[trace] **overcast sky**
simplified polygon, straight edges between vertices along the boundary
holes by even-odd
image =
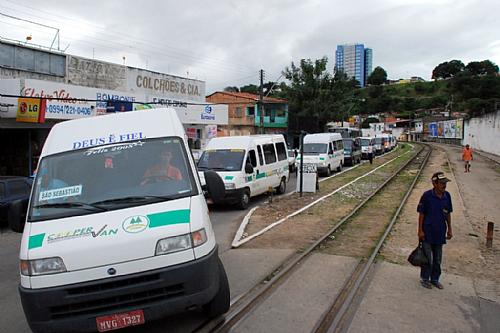
[[[457,58],[466,64],[471,61],[489,59],[500,66],[500,0],[494,0],[278,0],[226,0],[138,1],[124,0],[118,1],[0,0],[0,12],[60,29],[60,48],[71,54],[112,62],[205,81],[207,94],[228,86],[240,86],[251,83],[258,84],[258,71],[264,68],[267,80],[277,80],[286,66],[303,58],[317,59],[327,55],[331,71],[334,65],[336,44],[361,43],[373,49],[373,68],[380,66],[386,70],[390,79],[420,76],[428,80],[434,67],[442,62]],[[31,43],[50,46],[56,30],[0,15],[0,37],[25,41],[27,34],[32,36]]]

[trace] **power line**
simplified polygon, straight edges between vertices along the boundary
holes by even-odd
[[[173,47],[168,45],[164,45],[160,48],[157,47],[157,41],[150,41],[145,39],[126,37],[130,41],[142,43],[149,47],[160,49],[169,49],[174,50],[168,52],[173,52],[185,58],[187,57],[196,60],[202,59],[204,61],[226,65],[235,64],[231,66],[238,68],[245,67],[252,70],[256,70],[244,64],[237,64],[230,61],[217,59],[204,56],[195,55],[191,52],[178,48]],[[18,4],[8,0],[3,0],[20,7],[29,8],[39,13],[45,13],[49,15],[51,20],[67,24],[69,23],[73,25],[75,20],[83,22],[85,26],[92,26],[97,27],[97,30],[102,31],[106,35],[113,36],[114,38],[119,37],[123,39],[123,33],[114,31],[107,29],[103,29],[102,27],[95,24],[78,19],[71,19],[70,22],[54,18],[53,14],[44,10],[33,7]],[[15,10],[40,19],[45,20],[48,18],[43,17],[23,11]],[[114,43],[113,41],[103,40],[108,43]],[[10,10],[14,10],[11,6]],[[89,37],[91,36],[83,34]]]
[[[113,43],[122,47],[127,48],[134,49],[137,55],[145,57],[151,56],[151,54],[155,54],[161,56],[165,56],[167,54],[153,50],[147,53],[143,50],[132,47],[129,45],[118,42],[113,42]],[[101,41],[106,44],[95,42],[93,43],[82,40],[78,40],[73,43],[77,43],[86,44],[91,46],[95,46],[97,45],[103,48],[116,51],[116,48],[111,46],[107,45],[108,43],[104,40],[97,38],[94,40]],[[217,71],[222,72],[234,72],[234,70],[230,68],[225,68],[218,66],[206,65],[202,63],[193,65],[199,67]],[[170,60],[173,62],[181,65],[185,65],[185,61],[177,60]],[[3,21],[0,21],[6,24],[10,25],[19,26],[16,24]],[[247,74],[249,72],[238,71],[243,74]],[[36,30],[40,32],[47,33],[40,30]]]

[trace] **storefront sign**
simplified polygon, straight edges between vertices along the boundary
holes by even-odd
[[[187,124],[199,124],[228,125],[228,105],[187,105],[187,108],[180,108],[174,107],[182,123]]]
[[[16,121],[21,122],[39,123],[39,118],[41,106],[41,100],[33,98],[18,98],[18,108],[17,112]]]
[[[85,103],[73,104],[56,101],[47,103],[46,111],[46,119],[66,119],[83,118],[88,117],[95,116],[95,106],[90,103]]]
[[[141,92],[173,100],[184,101],[190,101],[205,102],[205,82],[197,80],[188,79],[139,69],[129,68],[127,71],[127,83],[130,90],[136,92]]]

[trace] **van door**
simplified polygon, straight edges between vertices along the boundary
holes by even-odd
[[[264,159],[263,150],[261,145],[257,145],[257,152],[259,165],[257,167],[254,173],[254,183],[253,185],[255,189],[255,193],[250,194],[253,195],[251,196],[256,195],[264,192],[265,190],[264,188],[265,184],[263,180],[266,176],[265,170],[265,164]]]
[[[275,147],[273,143],[263,144],[262,148],[264,154],[265,166],[263,167],[263,171],[266,175],[259,179],[261,180],[264,191],[267,191],[269,187],[277,187],[279,184],[279,180],[276,174],[277,162],[276,152]]]
[[[334,166],[335,164],[337,168],[341,166],[342,163],[343,165],[344,157],[343,142],[341,139],[334,142],[335,151],[334,154],[334,161],[335,159]]]
[[[250,189],[251,194],[259,191],[258,187],[258,183],[256,181],[256,176],[259,169],[259,165],[257,159],[257,155],[255,149],[250,149],[248,152],[246,163],[250,163],[251,164],[253,168],[253,173],[248,175],[245,171],[245,183]]]
[[[333,171],[335,167],[334,143],[333,142],[329,142],[328,147],[328,165],[330,166],[330,170]]]

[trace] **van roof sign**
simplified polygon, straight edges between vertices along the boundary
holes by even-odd
[[[88,148],[104,145],[121,143],[149,138],[164,137],[166,132],[170,136],[184,137],[184,129],[178,118],[174,109],[170,108],[163,108],[126,112],[73,120],[62,122],[55,125],[47,138],[47,144],[43,147],[42,156],[49,155],[65,151]]]

